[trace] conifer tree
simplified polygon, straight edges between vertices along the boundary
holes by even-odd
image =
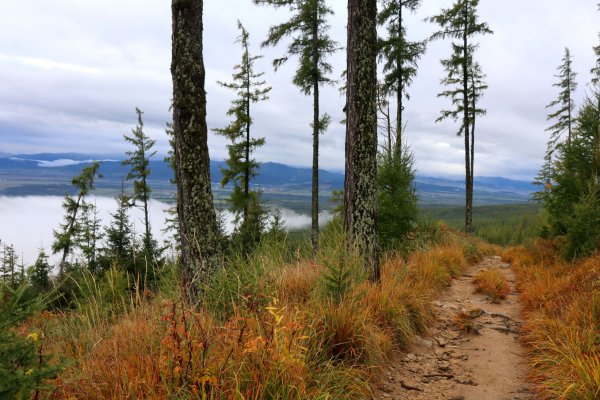
[[[328,75],[332,70],[331,65],[326,61],[326,57],[334,53],[337,49],[337,43],[332,40],[328,33],[330,27],[326,18],[334,12],[328,7],[325,0],[253,0],[257,4],[271,5],[276,8],[284,7],[288,9],[290,16],[289,21],[271,27],[263,46],[275,46],[287,37],[291,37],[286,55],[273,61],[276,70],[293,56],[299,57],[299,64],[292,82],[306,95],[313,94],[313,120],[311,124],[313,139],[312,172],[311,235],[313,258],[317,256],[318,245],[319,221],[319,134],[323,134],[327,129],[330,122],[330,116],[326,114],[320,115],[320,99],[319,94],[320,86],[334,83]]]
[[[452,46],[453,51],[449,59],[441,60],[448,76],[442,79],[442,84],[451,87],[437,95],[450,98],[454,108],[449,110],[443,110],[438,121],[448,118],[458,120],[462,115],[462,120],[457,135],[463,135],[465,152],[465,177],[466,194],[465,217],[465,231],[470,232],[472,224],[473,196],[474,164],[474,121],[477,115],[483,114],[484,110],[476,107],[477,101],[486,87],[483,83],[483,75],[480,68],[474,59],[474,53],[478,46],[472,40],[475,35],[493,34],[487,23],[478,22],[477,9],[480,0],[458,0],[448,9],[443,9],[440,14],[427,19],[441,26],[441,30],[433,34],[431,39],[454,39]]]
[[[136,108],[138,123],[131,136],[124,135],[125,140],[134,146],[134,150],[126,152],[128,159],[121,163],[130,167],[130,171],[127,175],[127,180],[133,181],[134,187],[134,193],[133,200],[141,202],[141,207],[144,214],[144,229],[143,246],[145,256],[152,258],[155,255],[156,245],[152,236],[149,218],[149,204],[151,193],[151,188],[148,182],[148,178],[150,174],[149,159],[157,153],[151,150],[156,141],[151,139],[143,132],[143,122],[142,118],[143,112],[138,108]]]
[[[573,113],[575,106],[574,101],[572,97],[577,87],[577,83],[576,79],[577,73],[572,70],[572,58],[569,49],[565,47],[565,53],[561,64],[558,68],[559,74],[555,76],[559,81],[552,86],[559,88],[559,93],[558,98],[549,103],[546,107],[554,110],[547,117],[548,120],[552,120],[556,122],[546,129],[551,135],[548,145],[548,151],[550,157],[560,143],[561,137],[566,132],[568,144],[572,140]]]
[[[6,244],[3,246],[2,257],[2,261],[0,273],[3,281],[12,287],[14,287],[17,282],[16,270],[18,262],[18,257],[15,252],[14,245],[10,244]]]
[[[78,190],[77,199],[67,194],[64,199],[62,207],[65,211],[64,223],[60,225],[60,231],[54,231],[55,240],[52,245],[52,250],[53,254],[62,252],[61,260],[59,266],[59,278],[62,279],[66,265],[67,259],[76,244],[76,238],[80,228],[78,221],[80,211],[84,208],[86,196],[95,188],[94,184],[97,177],[101,177],[98,172],[100,165],[99,161],[91,164],[91,165],[84,167],[81,174],[73,178],[72,183]]]
[[[48,257],[43,249],[39,249],[38,256],[34,265],[29,268],[28,272],[29,280],[36,289],[40,291],[44,291],[48,290],[50,285],[49,278],[49,274],[51,270],[51,267],[48,262]]]
[[[233,182],[233,190],[231,194],[231,211],[235,214],[244,250],[246,253],[259,238],[251,232],[260,234],[260,230],[256,232],[261,216],[258,192],[250,190],[250,180],[258,174],[259,163],[251,157],[253,152],[259,147],[264,145],[266,139],[252,137],[251,130],[253,119],[251,113],[251,105],[268,99],[267,95],[271,89],[264,80],[259,79],[265,74],[255,72],[255,61],[263,57],[250,55],[249,48],[249,34],[239,20],[237,25],[241,33],[236,42],[240,43],[243,51],[241,63],[235,66],[236,71],[233,75],[233,81],[228,83],[218,82],[221,86],[234,90],[237,95],[227,113],[235,119],[223,129],[213,129],[216,133],[229,139],[231,143],[227,146],[229,157],[226,161],[227,168],[222,168],[223,178],[220,184],[224,187]]]
[[[78,229],[76,239],[76,244],[80,251],[90,272],[96,274],[100,272],[100,267],[98,257],[98,242],[102,239],[103,235],[100,228],[100,222],[99,213],[95,204],[89,203],[84,201],[77,223],[80,228]]]
[[[346,131],[346,160],[344,194],[344,226],[348,243],[352,247],[356,247],[364,259],[365,266],[373,281],[380,281],[379,258],[376,221],[377,217],[377,100],[377,73],[376,69],[377,47],[376,19],[377,13],[376,0],[348,0],[348,23],[346,108],[347,112]]]
[[[194,303],[200,300],[202,286],[221,263],[218,232],[210,178],[210,163],[207,139],[205,77],[202,42],[203,35],[202,30],[203,0],[172,0],[172,54],[171,71],[173,83],[173,136],[172,140],[177,190],[178,214],[181,238],[181,264],[185,286],[189,300]]]
[[[110,259],[119,262],[125,262],[132,258],[133,250],[133,239],[132,241],[133,226],[129,216],[129,210],[132,206],[131,199],[126,193],[124,187],[124,183],[122,182],[120,194],[114,198],[117,203],[117,208],[115,213],[111,214],[112,220],[110,224],[105,230],[104,236],[106,244],[105,255]]]
[[[567,132],[567,139],[566,143],[570,145],[573,135],[573,127],[574,121],[573,114],[575,105],[572,96],[577,87],[576,77],[577,73],[572,70],[572,59],[569,49],[565,47],[565,54],[563,58],[562,63],[558,68],[559,74],[554,76],[560,80],[552,86],[560,88],[559,97],[550,103],[545,107],[555,109],[548,115],[547,120],[555,120],[554,124],[546,129],[551,134],[547,146],[547,150],[544,158],[545,161],[534,181],[534,183],[543,187],[541,191],[535,193],[535,198],[541,199],[545,196],[545,192],[551,188],[553,181],[553,177],[555,166],[555,154],[563,144],[560,137]]]
[[[410,99],[408,89],[417,73],[417,62],[424,53],[426,48],[426,41],[408,42],[406,35],[406,28],[403,23],[403,11],[416,12],[422,0],[382,0],[382,9],[378,15],[378,24],[386,27],[388,38],[379,38],[380,57],[384,62],[383,67],[384,77],[382,89],[384,95],[390,95],[394,92],[396,99],[396,127],[395,152],[399,153],[403,147],[402,133],[404,128],[402,115],[404,110],[403,99]]]

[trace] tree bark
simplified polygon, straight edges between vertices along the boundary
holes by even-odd
[[[246,82],[246,114],[247,118],[246,129],[245,158],[244,181],[244,198],[245,200],[243,213],[243,220],[244,224],[248,224],[249,204],[249,193],[250,171],[250,133],[251,125],[250,114],[251,92],[250,60],[249,49],[246,45],[245,53],[248,58],[248,62]]]
[[[465,217],[465,232],[470,232],[472,220],[472,203],[473,193],[470,152],[471,152],[470,136],[469,105],[468,76],[469,78],[468,63],[468,7],[468,2],[464,2],[464,11],[463,44],[463,63],[462,67],[463,71],[463,101],[464,115],[463,119],[465,150],[465,170],[466,174],[465,185],[466,198]]]
[[[311,230],[312,252],[313,260],[316,260],[316,256],[318,251],[319,223],[319,118],[319,74],[318,70],[319,66],[318,35],[318,4],[315,8],[314,22],[312,29],[312,59],[314,71],[313,84],[313,149],[312,182],[312,223]]]
[[[403,44],[402,41],[402,9],[403,7],[402,0],[399,0],[398,11],[398,32],[400,43],[400,53],[397,62],[398,77],[397,102],[397,116],[396,139],[396,155],[400,156],[402,149],[402,138],[403,134],[402,129],[403,97],[403,89],[404,87],[402,63],[403,63],[402,56],[403,58],[402,49]]]
[[[211,187],[209,154],[207,140],[205,79],[202,44],[202,20],[203,0],[172,0],[172,56],[171,71],[173,83],[173,138],[175,173],[177,184],[177,207],[181,238],[181,263],[183,279],[189,302],[199,302],[203,285],[221,262],[218,247],[218,231]]]
[[[346,164],[345,169],[344,212],[344,226],[348,245],[353,249],[358,250],[373,281],[380,281],[376,220],[377,136],[377,76],[376,65],[377,45],[376,22],[376,0],[348,0],[347,82]]]

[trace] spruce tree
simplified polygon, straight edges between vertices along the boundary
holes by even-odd
[[[221,263],[218,232],[210,178],[210,163],[207,139],[205,76],[202,42],[203,35],[202,30],[203,0],[172,0],[172,54],[171,71],[173,83],[173,136],[172,140],[177,190],[178,214],[181,238],[181,260],[182,274],[188,297],[191,302],[199,301],[203,285]]]
[[[39,249],[38,256],[34,265],[29,267],[28,274],[29,280],[32,285],[39,291],[44,291],[48,290],[50,285],[49,278],[49,274],[52,269],[48,262],[48,257],[43,249]]]
[[[81,174],[73,178],[72,183],[79,191],[76,198],[66,194],[62,206],[65,211],[64,223],[60,225],[60,231],[54,231],[55,240],[52,245],[52,252],[55,254],[62,252],[61,260],[59,264],[59,279],[63,277],[68,257],[76,244],[77,235],[80,229],[78,222],[79,213],[84,208],[86,196],[95,188],[94,184],[97,177],[101,177],[98,172],[100,165],[99,161],[91,164],[91,165],[84,167]]]
[[[130,170],[127,175],[127,180],[133,181],[134,187],[134,193],[133,200],[141,202],[141,207],[144,214],[144,231],[143,244],[144,254],[148,259],[145,261],[150,261],[155,256],[156,244],[152,236],[149,218],[149,204],[151,193],[151,187],[149,186],[148,179],[150,174],[149,159],[157,153],[151,150],[156,141],[151,139],[143,132],[143,122],[142,118],[143,112],[138,108],[136,108],[138,123],[131,136],[124,135],[125,140],[134,146],[134,150],[126,152],[128,159],[122,162],[123,165],[130,166]]]
[[[334,53],[337,49],[337,43],[330,38],[327,17],[333,14],[332,9],[328,7],[325,0],[253,0],[257,4],[271,5],[276,8],[284,7],[288,9],[290,19],[286,22],[271,27],[263,46],[277,46],[285,37],[290,37],[286,55],[273,61],[275,70],[294,56],[299,58],[299,64],[292,82],[306,95],[313,94],[313,120],[311,124],[313,140],[312,169],[311,233],[312,250],[313,258],[317,255],[318,245],[319,223],[319,134],[323,134],[327,129],[330,122],[330,116],[326,114],[320,115],[320,99],[319,94],[320,86],[333,83],[332,79],[327,76],[332,70],[331,65],[326,61],[326,57]]]
[[[260,231],[257,226],[261,216],[258,192],[250,190],[250,180],[258,174],[259,163],[251,157],[253,152],[259,147],[264,145],[266,139],[252,137],[251,128],[253,121],[251,114],[251,104],[268,99],[267,95],[271,89],[264,80],[259,79],[265,74],[255,72],[255,61],[263,57],[250,55],[249,48],[249,34],[239,20],[237,25],[241,33],[236,42],[240,43],[243,51],[241,63],[235,66],[236,71],[233,75],[233,81],[228,83],[217,82],[222,86],[235,91],[237,95],[227,113],[234,118],[232,122],[224,128],[213,130],[218,134],[224,136],[230,140],[228,147],[229,157],[226,162],[227,167],[221,169],[224,176],[220,184],[224,187],[232,182],[233,188],[230,199],[232,212],[236,215],[236,220],[243,250],[246,254],[260,238]]]
[[[131,198],[126,193],[122,182],[120,194],[114,198],[117,204],[117,210],[111,215],[112,221],[106,228],[104,234],[106,247],[105,250],[105,256],[115,262],[129,264],[128,261],[132,259],[133,251],[133,225],[129,216],[129,210],[132,206]]]
[[[396,104],[395,152],[399,153],[402,149],[403,145],[402,135],[404,126],[402,116],[404,108],[403,103],[404,98],[410,99],[408,89],[417,73],[417,63],[426,50],[426,41],[411,42],[406,39],[406,28],[403,22],[403,11],[416,12],[422,0],[382,0],[382,9],[378,15],[378,24],[386,27],[388,38],[379,38],[379,55],[383,63],[384,77],[382,87],[383,95],[395,94]]]
[[[562,135],[567,132],[567,144],[572,140],[573,113],[575,106],[574,101],[572,97],[577,87],[577,83],[576,79],[577,73],[572,70],[572,58],[569,49],[565,47],[565,53],[561,64],[558,68],[559,73],[555,77],[559,79],[553,86],[559,88],[559,93],[558,98],[549,103],[546,107],[554,110],[546,117],[550,121],[555,121],[554,124],[546,129],[551,135],[548,144],[548,152],[551,156],[552,154],[560,144]]]
[[[14,288],[17,282],[16,267],[17,269],[18,259],[13,245],[6,244],[3,246],[2,257],[1,269],[0,271],[1,277],[4,282]]]
[[[80,228],[77,233],[76,238],[76,244],[79,249],[88,269],[92,274],[96,274],[100,272],[100,266],[98,256],[98,242],[102,239],[103,235],[101,231],[99,213],[95,204],[89,203],[84,201],[77,224]]]
[[[346,160],[344,194],[344,226],[348,243],[351,248],[356,248],[364,259],[365,267],[373,281],[380,281],[379,258],[376,221],[377,217],[377,90],[377,72],[376,68],[377,48],[376,18],[377,14],[376,0],[348,0],[348,23],[346,108],[347,112],[346,129]]]
[[[577,83],[575,79],[577,74],[572,70],[572,59],[569,49],[565,47],[565,54],[563,58],[562,63],[558,68],[558,75],[554,75],[559,81],[552,85],[560,89],[559,96],[545,107],[555,109],[547,116],[547,120],[555,120],[554,124],[545,130],[550,132],[550,137],[547,144],[547,150],[544,159],[545,161],[534,181],[534,183],[543,187],[541,191],[535,193],[535,198],[540,199],[544,197],[547,190],[552,187],[556,153],[563,145],[561,138],[564,133],[568,133],[566,143],[570,145],[573,135],[573,129],[574,121],[573,114],[575,106],[572,96],[577,87]]]
[[[443,9],[440,14],[427,19],[441,26],[441,30],[433,34],[431,39],[454,39],[452,46],[453,51],[449,59],[441,60],[448,76],[442,79],[442,84],[450,88],[437,95],[450,98],[454,108],[442,111],[439,121],[449,118],[457,120],[462,116],[461,124],[457,133],[464,136],[466,201],[465,210],[465,231],[470,232],[472,224],[474,168],[474,121],[477,115],[483,114],[484,110],[476,107],[477,101],[486,87],[483,83],[483,75],[480,68],[474,59],[474,53],[478,46],[472,40],[475,35],[493,34],[487,23],[478,22],[477,9],[480,0],[458,0],[448,9]]]

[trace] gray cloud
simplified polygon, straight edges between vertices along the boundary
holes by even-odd
[[[157,140],[158,150],[166,152],[169,144],[163,128],[170,118],[169,107],[171,95],[170,62],[170,2],[165,0],[80,1],[74,0],[21,0],[0,2],[0,75],[0,151],[25,152],[49,151],[122,152],[127,148],[121,137],[135,125],[135,106],[143,108],[148,133]],[[482,38],[478,56],[490,86],[482,102],[489,114],[478,122],[476,174],[531,178],[541,163],[547,138],[545,105],[555,97],[556,91],[551,87],[565,45],[572,49],[579,78],[578,104],[584,96],[590,69],[594,62],[592,47],[597,42],[598,18],[595,2],[547,0],[481,0],[480,17],[489,23],[496,34]],[[216,84],[216,80],[227,81],[240,57],[239,46],[233,43],[237,36],[236,19],[240,18],[251,34],[252,51],[266,56],[256,64],[273,88],[269,101],[254,106],[255,133],[267,139],[267,145],[256,152],[258,160],[308,166],[311,161],[311,98],[302,94],[290,82],[298,60],[292,60],[275,74],[270,64],[272,59],[282,54],[286,48],[260,49],[259,44],[264,38],[270,25],[286,20],[287,13],[253,5],[251,0],[205,1],[205,56],[209,128],[221,127],[228,123],[225,113],[234,94]],[[420,63],[419,74],[411,90],[411,100],[406,106],[407,134],[421,173],[432,175],[462,174],[464,154],[461,139],[456,137],[456,123],[433,123],[448,102],[436,97],[443,72],[439,60],[450,53],[449,42],[432,43]],[[343,170],[344,128],[340,123],[344,101],[335,87],[323,89],[322,110],[332,115],[333,123],[321,140],[321,164],[323,168]],[[450,0],[426,1],[418,13],[407,18],[409,36],[417,40],[429,36],[436,27],[421,20],[452,4]],[[331,21],[332,36],[345,46],[346,1],[333,0],[329,2],[337,13]],[[225,139],[211,135],[209,142],[212,158],[221,159],[226,156]],[[331,59],[337,79],[345,67],[345,54],[341,52]]]

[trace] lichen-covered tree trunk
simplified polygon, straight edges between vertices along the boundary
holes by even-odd
[[[376,0],[348,0],[347,84],[347,109],[345,182],[344,199],[344,226],[349,246],[355,247],[360,253],[373,281],[379,281],[380,277],[376,221],[377,135],[377,78],[376,65],[377,45],[376,22]]]
[[[171,71],[173,83],[173,148],[178,202],[177,206],[181,238],[181,259],[182,273],[188,297],[191,302],[197,302],[200,298],[202,285],[208,279],[220,262],[218,246],[218,232],[211,188],[210,164],[207,140],[205,80],[202,45],[202,20],[203,0],[172,0],[172,56]]]

